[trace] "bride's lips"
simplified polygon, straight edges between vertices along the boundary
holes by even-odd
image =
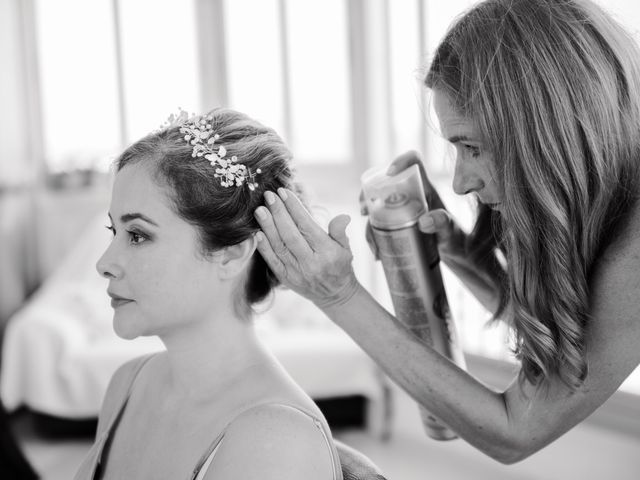
[[[111,298],[111,305],[114,309],[124,305],[128,303],[133,302],[133,300],[128,298],[122,297],[112,292],[107,292],[108,294]]]

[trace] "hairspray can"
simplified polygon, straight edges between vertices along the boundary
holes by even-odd
[[[440,270],[436,236],[422,233],[418,227],[418,219],[428,208],[418,165],[414,165],[394,176],[387,176],[384,169],[374,168],[366,171],[362,176],[362,188],[373,236],[384,271],[396,317],[417,337],[464,369],[465,363],[450,312]],[[456,439],[457,435],[420,405],[420,412],[426,433],[431,437],[438,440]]]

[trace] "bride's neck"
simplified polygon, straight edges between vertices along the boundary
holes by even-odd
[[[194,398],[202,397],[206,398],[229,389],[244,378],[246,374],[263,366],[269,357],[257,338],[251,320],[244,320],[232,315],[216,315],[216,317],[192,325],[162,339],[166,347],[167,377],[168,387],[179,394]]]

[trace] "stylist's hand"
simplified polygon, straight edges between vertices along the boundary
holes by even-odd
[[[328,227],[328,234],[316,223],[292,191],[280,188],[277,195],[272,192],[265,192],[266,207],[262,206],[256,209],[255,216],[262,230],[256,234],[258,241],[257,248],[269,266],[283,284],[312,301],[320,308],[326,308],[344,303],[352,297],[360,286],[353,271],[352,264],[353,257],[345,230],[351,218],[346,215],[340,215],[331,220]]]
[[[419,154],[413,150],[402,154],[394,160],[387,170],[387,175],[395,175],[414,165],[418,165],[425,192],[426,199],[430,210],[421,216],[419,220],[419,228],[423,233],[436,235],[439,253],[444,258],[462,255],[464,251],[464,244],[466,233],[460,228],[446,209],[437,191],[428,178]],[[373,237],[370,225],[367,221],[366,234],[366,239],[377,260],[379,256]],[[360,211],[363,215],[367,214],[365,207]],[[360,202],[363,204],[362,192],[361,194]]]

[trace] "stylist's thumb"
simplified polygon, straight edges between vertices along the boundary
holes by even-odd
[[[329,224],[328,228],[328,232],[330,236],[344,248],[349,248],[349,240],[346,234],[346,228],[351,220],[350,216],[345,214],[341,214],[332,219]]]

